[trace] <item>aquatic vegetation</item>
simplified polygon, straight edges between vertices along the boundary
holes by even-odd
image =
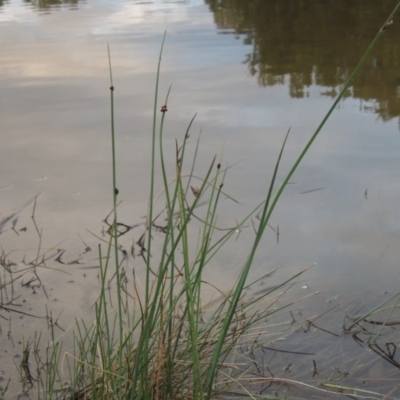
[[[286,136],[265,192],[265,200],[227,231],[219,230],[218,212],[221,198],[228,195],[223,189],[228,167],[223,167],[223,157],[214,156],[198,187],[193,185],[193,171],[199,146],[197,145],[194,158],[187,160],[188,141],[194,116],[180,140],[176,140],[174,174],[170,174],[166,164],[163,142],[164,127],[167,118],[169,92],[160,107],[158,93],[163,44],[161,48],[156,78],[153,119],[149,205],[143,232],[128,254],[120,245],[119,238],[131,228],[118,220],[118,196],[116,146],[117,141],[114,126],[114,89],[110,54],[110,86],[113,195],[113,203],[108,244],[98,246],[100,293],[94,306],[95,316],[93,324],[77,319],[75,337],[75,353],[63,355],[60,343],[54,335],[43,359],[39,357],[40,336],[25,344],[21,372],[27,386],[37,385],[39,398],[102,399],[197,399],[224,397],[275,397],[282,396],[276,386],[302,386],[301,382],[273,376],[261,355],[273,342],[307,323],[311,326],[317,326],[313,319],[286,321],[283,317],[289,314],[296,303],[308,297],[292,300],[286,296],[292,284],[307,268],[277,285],[259,291],[254,287],[271,272],[248,283],[249,273],[273,212],[287,184],[366,59],[379,38],[389,26],[400,2],[374,39],[335,101],[281,183],[277,185],[277,176],[289,131]],[[254,230],[253,242],[234,287],[224,293],[205,277],[217,254],[246,225],[251,223]],[[358,389],[339,386],[328,380],[323,387],[314,388],[325,396]],[[144,272],[134,271],[129,277],[126,266],[131,255],[143,259]],[[344,330],[350,333],[355,325],[369,320],[373,311],[351,317]],[[57,381],[64,377],[58,365],[70,374],[71,379],[68,388],[57,388]],[[161,195],[156,197],[155,178],[158,170],[161,174],[163,189]],[[205,302],[203,292],[211,287],[218,296]],[[35,355],[37,369],[29,368],[30,353]],[[164,205],[161,212],[155,210],[156,199]],[[115,282],[115,293],[107,290],[111,282]],[[49,315],[50,326],[54,327],[54,319]],[[385,320],[387,324],[395,303]],[[197,212],[201,203],[204,207],[203,212]],[[318,374],[314,361],[314,373]]]

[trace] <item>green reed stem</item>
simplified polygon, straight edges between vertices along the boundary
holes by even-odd
[[[148,343],[153,332],[157,310],[157,299],[153,299],[149,304],[149,308],[146,320],[144,321],[137,347],[138,351],[137,356],[137,361],[134,366],[131,379],[133,383],[129,393],[129,399],[138,399],[136,386],[140,374],[142,374],[148,364]],[[169,265],[172,259],[184,233],[187,228],[189,221],[198,202],[199,197],[197,197],[187,212],[183,221],[180,226],[179,232],[171,247],[170,252],[166,260],[164,265]],[[167,271],[165,268],[158,270],[158,275],[154,289],[154,293],[159,293],[163,284],[165,275]],[[207,173],[200,191],[204,190],[204,188],[213,168],[215,160],[214,159]],[[141,381],[141,385],[146,384]],[[143,380],[143,375],[141,377]]]
[[[197,341],[198,337],[198,332],[196,323],[194,290],[191,277],[189,255],[188,230],[184,229],[182,233],[182,243],[183,259],[184,273],[185,289],[187,309],[188,310],[189,334],[191,342],[193,362],[193,375],[194,380],[193,391],[193,399],[197,398],[198,394],[201,394],[199,398],[203,398],[202,393],[202,387],[200,377],[200,363],[198,351],[198,345]],[[182,225],[184,224],[186,217],[184,191],[182,182],[180,166],[178,164],[177,178],[179,189],[179,200],[180,220]]]
[[[164,242],[159,267],[159,271],[163,268],[168,269],[169,266],[164,263],[168,253],[168,246],[174,242],[174,229],[173,222],[175,205],[177,200],[178,189],[178,185],[175,185],[175,189],[173,197],[171,201],[164,157],[163,136],[163,131],[166,112],[167,111],[168,99],[170,92],[171,86],[168,91],[164,105],[165,105],[160,124],[159,136],[160,150],[160,160],[163,180],[163,184],[166,197],[167,225]],[[173,314],[174,306],[174,279],[175,257],[173,253],[172,256],[170,266],[170,272],[169,276],[170,282],[168,290],[168,307],[167,314],[168,318],[167,323],[168,327],[167,340],[167,375],[165,379],[166,388],[165,392],[170,396],[173,391],[173,371],[174,361],[172,357],[173,353],[173,318],[170,316]]]
[[[210,367],[206,376],[206,384],[208,388],[208,393],[207,398],[211,398],[214,379],[218,361],[228,330],[237,306],[257,248],[274,209],[283,191],[305,155],[325,124],[354,79],[359,72],[377,41],[389,24],[400,5],[399,2],[376,35],[363,55],[341,91],[314,133],[309,140],[290,170],[274,197],[270,206],[268,205],[271,198],[275,180],[287,136],[283,145],[276,165],[266,201],[264,204],[263,211],[259,226],[254,243],[243,269],[237,285],[223,326],[220,332],[218,342],[210,363]]]
[[[114,250],[116,274],[117,288],[118,313],[119,331],[119,340],[121,344],[123,341],[123,328],[122,305],[120,271],[118,248],[117,212],[117,198],[118,192],[116,174],[116,155],[115,132],[114,105],[114,87],[113,82],[110,49],[108,45],[108,55],[110,78],[110,96],[111,118],[111,129],[112,151],[112,166],[113,188],[113,217],[112,234],[114,241]],[[119,354],[119,365],[121,368],[122,362],[122,351]]]
[[[341,91],[314,133],[311,137],[295,162],[284,180],[275,196],[267,215],[266,218],[265,224],[267,224],[274,209],[283,191],[299,165],[325,124],[355,78],[360,71],[365,62],[379,38],[387,28],[389,23],[400,6],[400,2],[399,2],[376,35],[363,55]]]
[[[151,257],[152,235],[153,214],[154,190],[155,166],[155,157],[156,135],[157,110],[158,94],[160,73],[160,69],[162,57],[163,49],[165,41],[166,35],[166,30],[164,34],[160,50],[158,63],[156,77],[156,82],[154,100],[153,118],[152,135],[151,165],[150,189],[149,204],[148,206],[149,208],[147,226],[148,231],[147,250],[146,271],[145,294],[145,313],[147,313],[149,303],[150,289],[150,271]]]

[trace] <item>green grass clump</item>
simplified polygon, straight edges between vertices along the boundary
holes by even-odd
[[[113,220],[110,231],[110,240],[105,251],[99,246],[101,291],[95,305],[95,322],[90,326],[78,320],[74,356],[68,354],[65,359],[72,376],[71,384],[67,391],[60,392],[65,398],[77,399],[210,399],[225,395],[253,397],[249,394],[274,379],[263,374],[263,365],[256,354],[268,343],[295,329],[296,325],[283,324],[277,329],[269,325],[270,318],[288,313],[294,301],[280,302],[294,280],[308,268],[254,298],[247,295],[261,278],[249,284],[247,280],[257,250],[275,207],[283,191],[308,150],[364,63],[372,48],[390,23],[399,3],[372,42],[335,101],[280,185],[276,186],[276,178],[288,135],[285,139],[267,188],[265,200],[235,226],[221,235],[217,228],[218,209],[223,190],[226,171],[216,157],[211,161],[199,187],[191,188],[191,178],[196,155],[190,164],[186,159],[187,141],[192,120],[181,142],[176,142],[174,174],[170,177],[164,160],[163,141],[164,125],[168,108],[168,95],[160,109],[158,100],[158,91],[163,43],[161,47],[156,80],[152,137],[150,190],[146,229],[138,243],[145,266],[144,283],[142,287],[137,275],[128,283],[124,266],[126,260],[118,243],[117,195],[114,118],[114,91],[110,56],[110,79],[113,185]],[[227,294],[221,291],[215,305],[206,305],[202,297],[205,289],[213,286],[204,277],[215,256],[234,234],[257,214],[258,220],[253,243],[235,285]],[[165,223],[161,226],[156,222],[159,217],[155,212],[155,177],[157,164],[161,168]],[[206,198],[206,208],[199,223],[195,211]],[[116,292],[109,297],[107,287],[111,276],[116,282]],[[55,394],[53,378],[42,396],[49,397]],[[154,242],[156,229],[162,232],[162,243],[157,247]],[[192,236],[194,230],[199,237],[195,245]],[[195,220],[199,230],[190,229]],[[161,118],[158,124],[157,117],[161,108]],[[56,348],[57,360],[61,356]],[[191,172],[185,175],[186,167]]]

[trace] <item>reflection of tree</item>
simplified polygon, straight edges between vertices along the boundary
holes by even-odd
[[[0,0],[0,7],[1,7],[9,1],[7,0]]]
[[[357,63],[360,57],[397,2],[393,0],[312,0],[204,0],[214,14],[215,22],[220,29],[231,30],[237,35],[242,35],[245,44],[251,45],[252,49],[245,60],[251,74],[256,77],[260,85],[265,86],[288,83],[291,97],[303,97],[312,83],[325,87],[324,94],[334,96],[338,88],[347,78]],[[383,36],[367,62],[362,72],[355,80],[351,95],[356,98],[374,102],[375,110],[385,120],[400,115],[400,47],[398,43],[400,25],[395,23]]]
[[[59,7],[64,5],[77,6],[80,0],[24,0],[25,3],[31,4],[41,10],[49,10],[52,8]]]

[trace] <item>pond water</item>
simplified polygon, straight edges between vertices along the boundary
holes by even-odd
[[[239,203],[224,199],[220,219],[222,226],[232,226],[265,198],[278,152],[289,127],[290,133],[278,178],[280,182],[322,119],[376,33],[397,3],[391,0],[313,1],[200,0],[166,1],[102,0],[48,1],[0,1],[1,50],[0,54],[1,120],[0,219],[2,252],[20,268],[43,253],[53,257],[38,274],[47,293],[34,281],[16,287],[17,294],[5,293],[1,305],[41,317],[51,312],[64,331],[71,330],[75,317],[88,317],[97,289],[95,249],[104,224],[103,220],[112,208],[109,87],[107,43],[110,47],[115,90],[116,146],[118,164],[119,220],[129,225],[144,221],[149,189],[150,154],[155,75],[163,32],[167,30],[161,70],[160,105],[172,83],[165,132],[165,154],[173,172],[176,138],[181,140],[193,115],[197,113],[191,132],[192,150],[201,131],[198,170],[201,176],[215,154],[223,154],[223,165],[234,165],[227,174],[224,190]],[[279,267],[278,280],[292,275],[316,262],[316,266],[301,278],[299,292],[321,292],[309,306],[312,312],[321,313],[333,304],[343,307],[358,300],[372,308],[398,291],[398,261],[400,257],[400,221],[398,172],[400,167],[400,48],[398,44],[400,25],[395,23],[383,34],[363,68],[293,176],[271,220],[272,229],[267,232],[251,273],[252,279]],[[47,325],[38,319],[0,309],[0,341],[0,385],[11,379],[8,394],[16,398],[22,389],[17,376],[11,372],[22,352],[23,342]],[[230,271],[238,272],[250,242],[238,239],[216,262],[213,281],[223,286]],[[396,386],[397,369],[380,359],[367,365],[388,377],[387,392]],[[316,348],[337,352],[338,340],[331,345],[322,344]],[[139,235],[133,230],[125,239],[128,246]],[[41,235],[40,240],[31,216],[32,212]],[[336,317],[336,330],[341,328],[341,317]],[[58,249],[65,252],[57,263]],[[382,375],[372,371],[371,379]]]

